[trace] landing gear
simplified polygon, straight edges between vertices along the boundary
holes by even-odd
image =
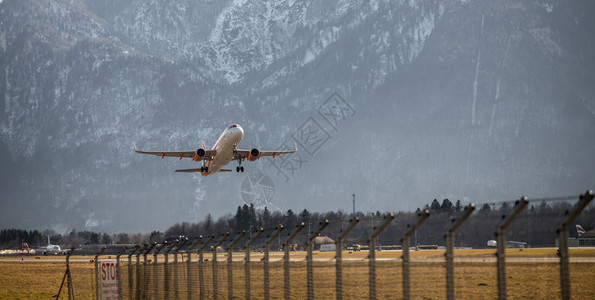
[[[240,164],[242,163],[242,159],[241,156],[238,156],[237,153],[236,145],[234,143],[233,148],[233,152],[237,159],[239,166],[236,167],[236,172],[244,172],[244,167]]]
[[[207,172],[208,174],[208,167],[204,165],[202,166],[201,167],[201,174],[203,172]]]

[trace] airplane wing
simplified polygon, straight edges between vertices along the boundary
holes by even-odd
[[[136,153],[153,155],[162,157],[163,158],[167,156],[168,157],[177,157],[180,159],[185,158],[183,157],[190,158],[194,158],[195,154],[195,151],[180,151],[176,152],[164,151],[141,151],[136,149],[136,146],[134,146],[134,150]],[[203,159],[206,160],[212,160],[216,154],[216,150],[205,150],[206,153]]]
[[[261,158],[263,156],[272,156],[273,158],[278,155],[283,154],[287,154],[296,153],[298,149],[297,148],[297,144],[295,144],[295,150],[287,150],[267,151],[260,151],[259,150]],[[236,151],[238,156],[239,156],[244,159],[247,158],[251,150],[245,150],[237,149]]]

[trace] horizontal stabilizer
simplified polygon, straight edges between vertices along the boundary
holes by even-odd
[[[175,172],[179,172],[192,173],[201,173],[201,169],[199,168],[195,168],[197,169],[183,169],[175,170]]]
[[[197,169],[181,169],[174,171],[176,172],[193,173],[201,173],[201,169],[199,168],[195,168]],[[233,170],[227,169],[221,169],[217,172],[230,172]]]

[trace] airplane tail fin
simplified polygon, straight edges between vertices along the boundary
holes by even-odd
[[[50,237],[48,234],[48,246],[51,245],[50,241]]]
[[[585,234],[586,231],[582,228],[582,226],[577,224],[576,227],[576,229],[579,237],[580,236],[583,234]]]

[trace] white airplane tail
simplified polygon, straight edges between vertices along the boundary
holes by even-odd
[[[48,234],[48,246],[52,245],[51,244],[50,241],[50,237]]]
[[[580,236],[584,234],[585,234],[586,231],[582,228],[582,226],[577,224],[576,227],[576,231],[577,229],[578,236]]]

